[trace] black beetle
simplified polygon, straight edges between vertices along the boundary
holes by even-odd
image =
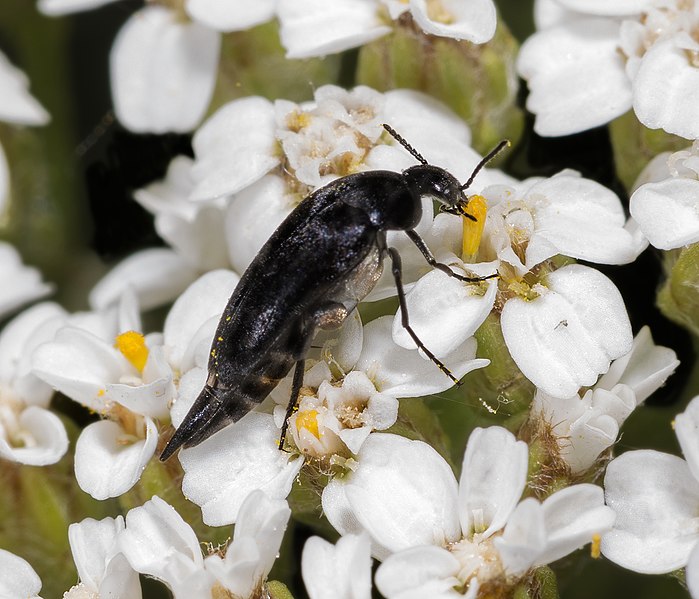
[[[404,230],[431,266],[461,280],[473,282],[493,277],[465,277],[436,261],[424,241],[414,230],[422,215],[421,197],[428,194],[441,202],[443,210],[473,218],[464,211],[468,200],[464,192],[479,171],[508,142],[503,142],[477,165],[468,181],[463,185],[445,169],[431,165],[387,124],[382,126],[421,163],[400,173],[389,171],[368,171],[342,177],[317,190],[304,199],[271,236],[246,270],[228,302],[217,329],[211,348],[206,385],[162,453],[160,460],[167,460],[180,446],[189,447],[197,445],[227,425],[237,421],[265,399],[269,393],[295,365],[290,400],[280,439],[282,449],[288,420],[296,406],[303,380],[305,357],[317,329],[337,329],[374,286],[382,271],[384,256],[390,256],[402,312],[402,323],[417,345],[454,383],[459,381],[424,345],[410,327],[401,278],[401,261],[397,251],[387,246],[386,231]]]

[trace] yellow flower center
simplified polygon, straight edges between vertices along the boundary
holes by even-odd
[[[144,336],[140,333],[133,331],[128,331],[117,336],[115,342],[115,346],[136,369],[141,373],[147,361],[148,355],[148,349],[146,345]]]

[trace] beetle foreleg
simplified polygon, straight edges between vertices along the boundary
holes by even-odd
[[[419,338],[410,325],[405,294],[402,282],[401,261],[400,256],[395,248],[389,248],[385,248],[391,258],[392,266],[392,270],[396,286],[401,310],[401,318],[402,325],[416,344],[438,368],[452,380],[458,386],[460,382],[451,372],[424,344]]]
[[[433,267],[456,279],[466,282],[478,282],[498,277],[498,273],[481,277],[469,277],[459,274],[454,271],[447,265],[437,261],[429,248],[421,237],[413,230],[408,230],[406,233],[423,255],[428,263]]]

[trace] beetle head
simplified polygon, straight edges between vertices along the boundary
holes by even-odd
[[[403,173],[411,189],[419,196],[428,195],[439,201],[442,205],[442,210],[450,213],[462,214],[462,207],[467,203],[467,199],[459,181],[445,169],[435,166],[422,164],[411,167]]]

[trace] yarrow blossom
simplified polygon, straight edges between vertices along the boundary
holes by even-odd
[[[671,572],[686,566],[686,580],[693,597],[699,597],[699,523],[696,518],[699,502],[699,398],[695,397],[684,412],[675,418],[674,429],[685,459],[652,450],[628,451],[612,461],[607,468],[604,482],[606,503],[618,514],[614,527],[602,540],[602,552],[608,559],[630,570],[651,574]]]
[[[699,139],[699,71],[697,63],[699,44],[696,33],[699,20],[699,5],[681,0],[638,0],[610,3],[573,0],[537,0],[538,30],[522,45],[517,66],[520,75],[527,80],[530,90],[526,107],[536,115],[535,130],[542,135],[554,136],[570,134],[605,124],[632,108],[641,123],[652,129],[660,128],[688,139]]]
[[[666,381],[679,364],[674,351],[668,348],[655,345],[648,327],[643,327],[635,337],[631,350],[623,356],[613,361],[608,372],[600,377],[595,385],[569,398],[555,398],[538,389],[532,405],[530,420],[538,435],[551,435],[556,446],[554,458],[561,457],[574,475],[579,475],[593,466],[603,452],[613,446],[617,440],[622,424],[633,411]]]
[[[409,15],[426,34],[465,40],[478,44],[487,42],[494,36],[496,25],[496,10],[492,0],[478,0],[467,5],[454,0],[411,0],[407,2],[392,0],[340,0],[330,3],[319,2],[315,0],[279,0],[278,7],[281,41],[287,51],[287,58],[305,58],[338,52],[360,46],[390,33],[394,21]]]
[[[499,313],[505,343],[517,366],[541,390],[554,397],[571,397],[582,386],[592,385],[609,367],[610,361],[629,352],[632,341],[631,327],[621,295],[609,279],[593,268],[577,264],[560,266],[555,256],[563,255],[606,264],[622,264],[634,260],[647,244],[635,223],[626,219],[620,199],[608,189],[571,171],[564,171],[548,179],[533,179],[507,185],[488,186],[478,195],[471,197],[466,211],[477,215],[483,226],[452,214],[438,214],[426,239],[437,259],[464,274],[471,272],[482,275],[498,272],[499,278],[485,283],[468,284],[434,271],[423,276],[407,295],[408,309],[415,332],[438,357],[475,331],[491,310]],[[414,347],[414,342],[402,331],[398,315],[394,324],[394,340],[405,347]]]
[[[559,559],[604,533],[611,527],[615,514],[604,505],[602,489],[590,484],[575,485],[554,493],[542,502],[532,497],[519,501],[526,486],[528,447],[500,426],[472,432],[465,452],[461,478],[458,484],[448,464],[427,444],[388,434],[372,434],[360,451],[358,468],[344,478],[331,481],[323,498],[323,509],[329,520],[341,533],[365,531],[371,536],[374,556],[383,561],[376,574],[376,586],[388,598],[414,596],[453,597],[458,590],[473,598],[481,587],[493,588],[514,586],[530,569]]]
[[[690,148],[670,154],[666,153],[659,155],[651,161],[639,178],[643,183],[638,185],[630,200],[630,212],[652,245],[660,249],[668,250],[699,242],[699,164],[699,142],[695,141]]]

